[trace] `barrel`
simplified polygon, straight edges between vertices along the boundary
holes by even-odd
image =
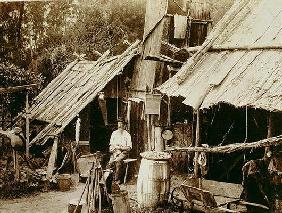
[[[170,156],[168,153],[158,152],[146,152],[141,154],[142,158],[140,166],[139,171],[137,182],[137,201],[140,208],[154,208],[167,202],[169,197],[170,187],[170,169],[169,162]],[[159,157],[164,156],[166,157]]]

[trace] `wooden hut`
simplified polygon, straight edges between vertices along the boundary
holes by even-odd
[[[176,75],[159,87],[160,91],[170,96],[183,97],[183,103],[193,108],[197,112],[198,120],[196,139],[196,146],[200,146],[200,140],[201,138],[199,116],[204,111],[212,110],[213,107],[224,103],[233,106],[234,110],[237,108],[243,112],[243,117],[247,122],[243,121],[243,134],[246,134],[246,141],[242,140],[239,141],[243,147],[245,141],[251,142],[250,137],[251,129],[248,130],[248,114],[254,123],[255,118],[250,112],[255,109],[260,109],[273,116],[278,120],[274,122],[271,115],[268,119],[268,124],[264,124],[266,128],[264,137],[270,137],[281,134],[282,88],[281,50],[282,48],[281,38],[282,20],[281,14],[282,6],[281,2],[277,0],[265,1],[267,0],[242,0],[236,2],[217,25],[213,29],[203,44],[200,46],[198,51],[187,61]],[[272,122],[280,123],[276,128],[276,132],[272,131]],[[224,124],[230,114],[222,118],[221,123]],[[275,145],[281,144],[281,139],[277,139]],[[216,145],[220,145],[220,140]],[[197,170],[197,160],[195,169]]]
[[[53,148],[58,146],[54,143],[79,145],[88,144],[92,151],[101,151],[108,150],[109,138],[113,129],[115,128],[116,122],[118,116],[126,116],[128,87],[128,82],[132,75],[136,55],[138,55],[139,40],[132,44],[120,55],[114,56],[110,56],[110,51],[106,51],[97,61],[91,61],[83,59],[78,59],[69,64],[63,72],[59,75],[34,99],[29,111],[28,117],[31,124],[31,137],[29,145],[46,144],[47,141],[54,141]],[[26,112],[21,115],[26,118]],[[54,138],[59,138],[59,140],[54,140]]]

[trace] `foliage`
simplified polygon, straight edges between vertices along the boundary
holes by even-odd
[[[9,62],[3,62],[1,63],[0,64],[0,87],[7,87],[23,85],[32,84],[38,84],[38,88],[40,88],[43,81],[42,75],[37,73],[31,72],[30,70],[26,70],[15,65]],[[8,110],[12,115],[16,115],[23,107],[24,106],[25,94],[23,93],[16,93],[14,94],[3,94],[0,96],[1,104],[4,109],[8,109]]]
[[[44,187],[45,175],[43,176],[40,174],[26,167],[24,167],[21,171],[20,180],[18,181],[14,181],[14,175],[15,171],[13,169],[5,170],[7,169],[2,169],[0,181],[0,199],[7,198],[18,198],[24,195],[36,192],[42,191]]]

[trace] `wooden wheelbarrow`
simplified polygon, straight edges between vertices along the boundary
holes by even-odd
[[[247,210],[246,206],[250,206],[261,209],[264,209],[266,212],[269,211],[269,208],[260,204],[258,204],[242,201],[244,200],[237,199],[224,203],[218,204],[215,199],[213,194],[209,191],[195,187],[187,185],[181,184],[180,188],[185,197],[189,209],[203,212],[208,213],[234,213],[247,212]]]

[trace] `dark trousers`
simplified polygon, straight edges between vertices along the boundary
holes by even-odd
[[[123,160],[127,158],[127,153],[125,152],[123,152],[119,154],[113,153],[111,157],[107,167],[110,168],[114,168],[115,170],[115,175],[114,180],[116,181],[120,181],[122,182],[124,174],[124,164]]]

